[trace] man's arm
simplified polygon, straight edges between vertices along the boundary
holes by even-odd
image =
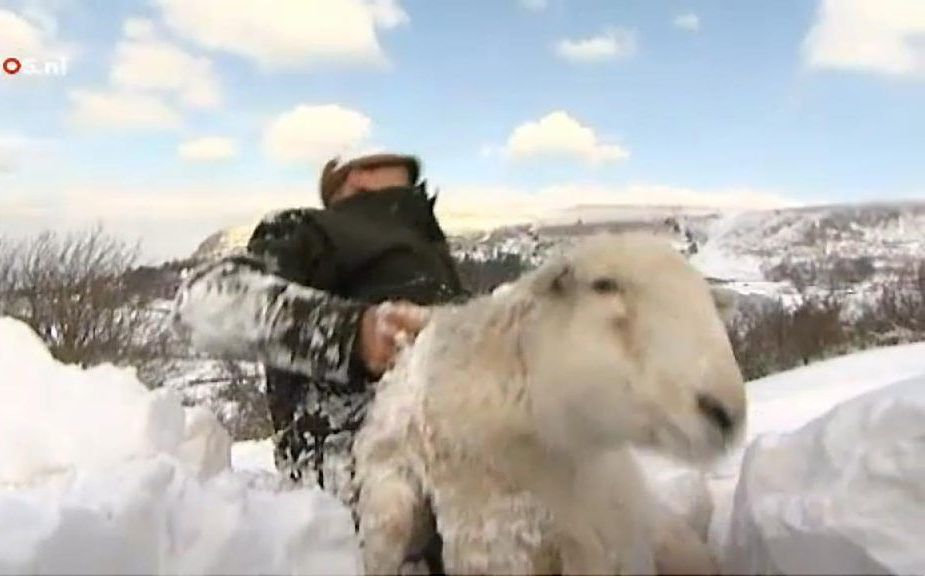
[[[180,288],[174,304],[174,325],[182,333],[188,335],[194,347],[211,354],[262,362],[269,366],[316,377],[320,381],[346,382],[362,316],[367,305],[342,299],[310,286],[314,274],[324,275],[325,239],[311,225],[302,211],[287,211],[260,223],[250,241],[247,253],[226,258],[198,269]]]

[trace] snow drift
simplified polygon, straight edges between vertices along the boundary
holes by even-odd
[[[793,433],[761,436],[747,450],[734,502],[726,570],[739,574],[921,574],[925,569],[925,553],[920,546],[925,522],[925,375],[883,388],[839,406]]]
[[[169,391],[148,392],[129,370],[105,366],[85,370],[56,363],[33,332],[17,321],[0,320],[0,508],[0,574],[230,574],[359,573],[359,556],[348,511],[319,490],[283,490],[272,470],[272,446],[268,441],[238,444],[229,452],[229,439],[209,412],[184,409]],[[925,522],[925,343],[863,352],[750,382],[749,446],[703,475],[645,455],[641,457],[667,507],[689,518],[700,533],[707,533],[726,573],[920,574],[925,572],[925,554],[919,545]]]
[[[104,365],[86,370],[57,363],[29,327],[10,319],[0,319],[0,365],[5,371],[0,383],[0,574],[71,574],[75,573],[134,574],[356,574],[359,570],[359,556],[349,512],[332,498],[315,489],[284,491],[275,476],[257,471],[235,472],[230,471],[230,439],[212,415],[202,410],[185,410],[169,391],[149,392],[129,370]]]
[[[919,538],[925,525],[925,472],[920,464],[925,463],[925,342],[864,351],[749,382],[748,445],[707,473],[708,492],[695,497],[688,510],[713,510],[708,537],[725,573],[764,574],[925,573],[925,553],[910,541]]]

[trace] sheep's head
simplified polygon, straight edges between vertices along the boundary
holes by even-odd
[[[528,371],[532,411],[539,431],[551,444],[569,452],[577,447],[610,448],[627,442],[660,449],[691,461],[716,457],[739,438],[745,423],[745,396],[743,381],[719,314],[730,305],[728,298],[719,298],[702,277],[669,243],[649,235],[630,234],[593,237],[519,281],[516,289],[526,293],[533,306],[523,325],[522,351]]]

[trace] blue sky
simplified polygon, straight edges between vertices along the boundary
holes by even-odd
[[[274,207],[314,203],[317,168],[327,156],[387,148],[420,154],[430,180],[444,190],[443,210],[448,223],[462,227],[515,220],[539,209],[585,202],[698,204],[742,207],[925,197],[925,3],[920,0],[774,0],[279,0],[269,4],[245,0],[154,0],[115,2],[102,0],[0,0],[0,55],[41,65],[67,58],[66,75],[0,74],[0,233],[15,234],[100,220],[125,234],[141,235],[151,255],[181,254],[216,227],[245,224]]]

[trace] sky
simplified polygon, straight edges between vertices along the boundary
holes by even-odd
[[[428,182],[440,189],[439,215],[451,231],[494,225],[577,204],[669,204],[745,208],[925,198],[925,0],[273,0],[0,0],[0,235],[18,236],[101,223],[116,234],[141,239],[147,259],[183,256],[217,228],[251,224],[272,209],[317,205],[318,168],[329,158],[389,150],[420,155]]]

